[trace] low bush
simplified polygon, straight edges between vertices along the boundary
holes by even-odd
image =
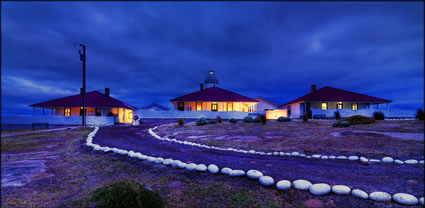
[[[255,123],[260,123],[261,121],[259,116],[258,116],[254,118],[253,121]]]
[[[210,120],[209,119],[208,124],[217,124],[217,121],[215,120]]]
[[[350,125],[363,124],[370,124],[375,122],[375,119],[373,118],[368,117],[359,115],[353,115],[355,116],[351,116],[343,120],[348,121]]]
[[[349,127],[350,125],[351,124],[347,121],[340,121],[338,122],[333,124],[333,127]]]
[[[158,193],[152,191],[147,189],[141,184],[135,181],[131,180],[126,180],[113,183],[99,188],[92,192],[90,196],[90,201],[95,202],[94,207],[100,208],[101,207],[109,207],[132,208],[144,208],[148,207],[157,208],[163,207],[164,202]]]
[[[249,116],[246,117],[242,120],[246,123],[252,123],[253,122],[253,118]]]
[[[237,123],[237,120],[233,118],[232,118],[228,121],[231,123]]]
[[[334,115],[336,120],[340,120],[341,117],[339,111],[335,111]]]
[[[220,116],[216,116],[218,117],[216,119],[218,123],[222,123],[222,120]]]
[[[179,126],[184,126],[184,120],[181,118],[179,118],[178,121]]]
[[[308,121],[308,113],[304,113],[302,116],[303,121],[306,122]]]
[[[259,118],[261,123],[264,125],[267,123],[267,120],[265,116],[264,115],[260,115]]]
[[[424,111],[422,109],[418,109],[416,113],[416,118],[419,120],[424,120],[425,114],[424,116]]]
[[[292,120],[288,117],[286,117],[280,116],[282,117],[278,117],[277,121],[280,122],[287,122]]]
[[[208,123],[208,121],[203,117],[199,119],[198,119],[196,123],[197,126],[207,125]]]
[[[373,113],[373,116],[375,120],[384,120],[384,113],[379,111],[377,111]]]

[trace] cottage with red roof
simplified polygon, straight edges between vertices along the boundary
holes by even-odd
[[[208,74],[206,81],[205,79],[206,88],[204,89],[202,82],[200,85],[200,90],[180,97],[175,98],[170,100],[174,105],[174,109],[180,111],[220,111],[218,112],[226,111],[257,112],[257,105],[259,101],[221,88],[214,86],[219,83],[215,76],[215,71],[209,71]]]
[[[383,99],[349,91],[326,86],[316,91],[316,85],[311,85],[311,92],[305,95],[287,103],[281,106],[283,108],[287,108],[289,117],[299,117],[306,113],[311,112],[310,116],[315,117],[328,117],[333,116],[334,111],[344,111],[345,114],[349,113],[350,114],[355,115],[358,110],[365,109],[374,109],[372,108],[379,109],[379,104],[386,104],[388,109],[391,100]]]
[[[110,97],[110,89],[105,87],[105,94],[98,91],[86,92],[86,116],[114,116],[117,123],[132,123],[133,115],[133,111],[137,109],[133,106],[132,106],[114,98]],[[42,108],[44,113],[44,109],[50,109],[50,115],[70,117],[71,116],[83,116],[82,97],[82,88],[79,94],[75,95],[52,100],[35,104],[30,105],[35,111],[35,108]]]

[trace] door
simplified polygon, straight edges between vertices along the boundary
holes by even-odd
[[[184,111],[184,102],[178,102],[178,111]]]

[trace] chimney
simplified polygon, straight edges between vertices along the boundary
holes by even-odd
[[[82,96],[83,92],[83,88],[80,88],[80,93]]]
[[[105,96],[109,97],[110,95],[110,88],[105,88]]]
[[[204,90],[203,89],[203,83],[200,83],[200,91]]]
[[[311,92],[315,92],[316,90],[316,84],[312,84],[314,85],[311,85]]]

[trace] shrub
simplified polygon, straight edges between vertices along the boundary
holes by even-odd
[[[179,118],[178,121],[179,126],[184,126],[184,120],[181,118]]]
[[[232,118],[228,121],[231,123],[237,123],[237,120],[233,118]]]
[[[334,116],[335,114],[335,119],[338,120],[340,120],[341,117],[339,111],[335,111]]]
[[[418,109],[416,113],[416,118],[419,120],[424,120],[425,114],[424,116],[424,111],[422,109]]]
[[[141,208],[150,207],[154,208],[158,207],[163,207],[163,201],[159,194],[155,192],[151,191],[147,189],[141,184],[135,181],[130,180],[116,182],[111,184],[97,189],[91,193],[90,197],[90,201],[96,202],[95,207],[106,207],[137,208]]]
[[[280,122],[285,122],[290,121],[292,120],[288,117],[284,117],[282,116],[278,118],[277,121]]]
[[[265,116],[264,115],[260,115],[259,117],[260,121],[263,125],[265,125],[267,121]]]
[[[258,116],[254,118],[253,121],[255,123],[260,123],[261,122],[260,117],[261,116]]]
[[[306,122],[308,121],[308,113],[304,113],[302,116],[303,121]]]
[[[351,124],[347,121],[340,121],[338,122],[333,124],[333,127],[349,127],[350,125]]]
[[[348,121],[350,125],[363,124],[370,124],[375,122],[375,119],[373,118],[368,117],[359,115],[353,115],[355,116],[351,116],[343,120]]]
[[[217,116],[216,119],[218,123],[222,123],[222,120],[220,116]]]
[[[253,118],[249,116],[246,117],[242,120],[246,123],[252,123],[253,122]]]
[[[209,119],[208,124],[216,124],[218,122],[215,120],[210,120]]]
[[[208,121],[203,117],[199,119],[198,119],[196,123],[197,126],[207,125],[208,123]]]
[[[377,111],[373,113],[373,116],[375,120],[384,120],[384,113],[379,111]]]

